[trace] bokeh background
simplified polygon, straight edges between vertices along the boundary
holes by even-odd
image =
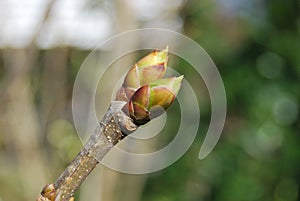
[[[115,34],[135,28],[156,27],[166,28],[183,33],[197,42],[207,51],[217,66],[223,79],[226,91],[228,111],[225,127],[221,138],[215,150],[204,160],[198,160],[198,153],[210,120],[210,104],[205,84],[194,81],[201,79],[183,60],[171,64],[185,74],[197,92],[201,114],[201,121],[198,136],[188,152],[172,166],[158,172],[146,175],[131,175],[118,173],[100,166],[95,169],[76,195],[76,200],[104,201],[202,201],[293,201],[300,200],[300,125],[299,117],[300,89],[300,0],[278,0],[151,0],[114,0],[57,0],[53,1],[43,0],[0,0],[0,156],[0,201],[35,200],[43,185],[55,180],[80,149],[82,145],[74,128],[71,109],[73,84],[80,66],[91,51],[103,40]],[[133,54],[121,65],[129,67],[146,51],[139,54]],[[162,137],[158,142],[171,140],[174,134],[171,128],[168,136]]]

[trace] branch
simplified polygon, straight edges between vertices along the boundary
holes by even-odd
[[[101,159],[105,156],[108,151],[128,134],[136,130],[138,126],[133,123],[131,118],[129,117],[121,110],[126,102],[120,101],[114,101],[109,108],[106,113],[99,125],[91,136],[88,140],[86,144],[75,158],[71,163],[59,177],[54,184],[47,184],[43,189],[37,201],[67,201],[72,200],[75,192],[90,173],[97,165]]]
[[[139,61],[130,69],[125,78],[122,86],[118,91],[116,97],[117,101],[113,101],[99,125],[80,152],[57,180],[54,184],[47,184],[43,189],[40,196],[36,201],[68,201],[73,200],[74,193],[89,174],[106,154],[109,150],[127,135],[135,131],[139,125],[143,125],[161,114],[161,108],[165,110],[171,105],[180,90],[183,76],[167,78],[162,78],[166,71],[168,57],[167,54],[168,49],[161,51],[155,51],[146,56]]]

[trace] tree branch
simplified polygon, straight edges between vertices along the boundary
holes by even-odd
[[[157,108],[167,109],[172,103],[180,90],[183,76],[178,77],[162,78],[166,71],[166,63],[168,59],[167,53],[168,49],[161,51],[154,51],[137,62],[128,72],[125,78],[122,86],[118,91],[116,97],[117,101],[113,101],[106,113],[100,124],[88,141],[85,146],[57,180],[54,184],[49,184],[44,187],[37,201],[68,201],[73,200],[74,193],[89,174],[94,169],[98,163],[106,154],[109,150],[127,135],[135,131],[139,125],[143,125],[161,114]]]
[[[54,184],[47,184],[43,189],[40,196],[38,197],[37,201],[67,201],[72,200],[75,192],[81,184],[90,173],[97,165],[102,158],[106,155],[109,150],[127,135],[132,132],[136,130],[138,126],[134,124],[131,118],[129,117],[121,110],[126,102],[120,101],[113,101],[102,120],[99,124],[95,131],[88,140],[86,144],[75,158],[60,176]]]

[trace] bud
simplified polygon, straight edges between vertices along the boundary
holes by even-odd
[[[175,77],[156,80],[156,81],[149,84],[143,86],[136,91],[131,98],[129,102],[125,107],[128,107],[128,112],[130,116],[136,124],[141,125],[147,123],[150,119],[158,116],[172,104],[180,89],[183,77],[184,76]]]
[[[120,100],[128,102],[128,101],[135,91],[142,86],[150,83],[154,81],[163,77],[166,71],[167,65],[168,55],[168,50],[166,47],[166,49],[162,51],[158,51],[156,50],[144,57],[135,64],[129,71],[126,76],[123,84],[119,91],[118,91],[116,96],[116,100]]]
[[[44,186],[42,190],[41,195],[45,198],[47,198],[47,200],[54,201],[56,196],[56,192],[55,189],[54,184],[48,184]]]
[[[127,102],[122,110],[129,116],[130,116],[137,126],[147,123],[152,118],[154,118],[162,114],[174,101],[181,87],[183,76],[178,77],[164,78],[162,79],[166,71],[168,58],[168,47],[164,51],[154,51],[137,62],[128,72],[125,78],[122,87],[117,91],[116,100]]]

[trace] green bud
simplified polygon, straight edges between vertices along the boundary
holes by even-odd
[[[128,112],[130,116],[137,124],[141,125],[146,123],[152,118],[158,116],[172,104],[179,91],[182,82],[183,76],[175,77],[156,80],[155,82],[145,85],[140,88],[134,93],[129,102],[128,107]]]
[[[162,114],[174,101],[181,87],[183,76],[178,77],[164,78],[162,79],[166,71],[168,58],[168,47],[164,51],[154,51],[141,59],[130,69],[126,76],[123,84],[117,93],[116,100],[128,102],[122,109],[126,114],[132,118],[137,125],[141,125]]]
[[[166,48],[165,50],[159,51],[154,51],[141,59],[130,69],[125,78],[123,85],[119,91],[117,93],[116,99],[119,100],[128,101],[135,91],[142,86],[150,83],[154,81],[163,77],[166,71],[167,66],[168,54],[168,49]]]

